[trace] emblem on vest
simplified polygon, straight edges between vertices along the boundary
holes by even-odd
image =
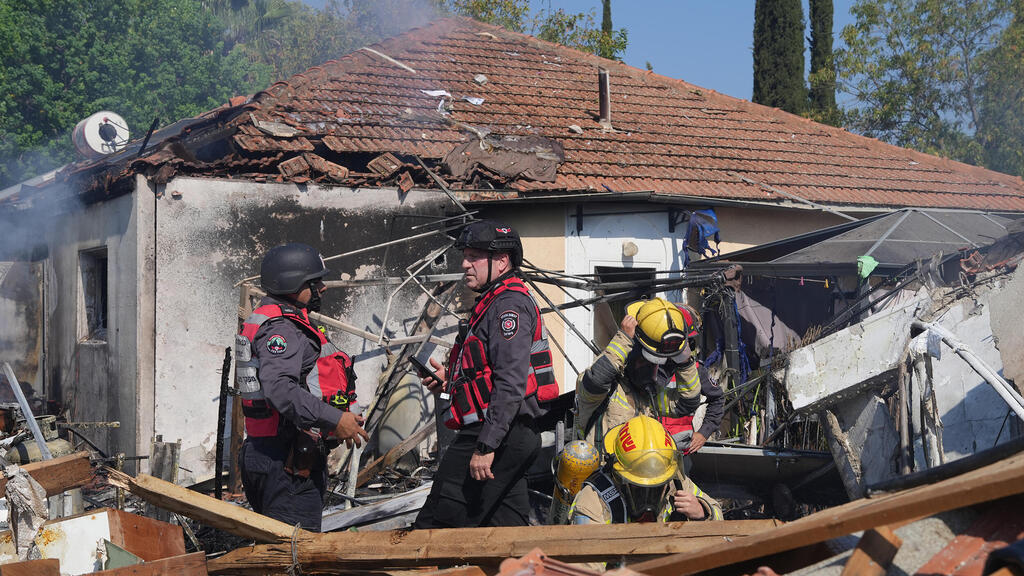
[[[517,333],[519,325],[519,316],[517,312],[509,310],[501,313],[499,317],[502,336],[507,340],[512,338]]]
[[[285,338],[279,334],[275,334],[268,338],[266,346],[268,350],[273,354],[280,354],[284,353],[287,347],[287,343]]]

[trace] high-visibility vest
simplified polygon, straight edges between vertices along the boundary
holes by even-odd
[[[492,370],[487,357],[485,344],[474,332],[485,313],[499,295],[509,290],[530,296],[529,291],[521,279],[512,276],[503,280],[478,301],[465,328],[465,332],[460,334],[448,357],[448,391],[451,395],[451,403],[445,423],[448,428],[457,430],[466,425],[483,421],[489,404],[493,387]],[[548,402],[558,397],[559,390],[552,366],[552,357],[539,309],[534,301],[536,320],[530,355],[530,366],[524,399],[536,395],[539,402]]]
[[[310,324],[306,311],[283,304],[267,304],[256,308],[244,323],[240,334],[236,336],[235,354],[236,384],[241,393],[246,432],[249,437],[271,437],[277,435],[280,421],[280,413],[267,401],[259,376],[259,359],[253,355],[253,341],[262,324],[274,318],[284,317],[289,319],[320,344],[319,357],[312,369],[300,380],[310,394],[345,411],[355,398],[355,376],[351,358],[335,346],[325,335]]]

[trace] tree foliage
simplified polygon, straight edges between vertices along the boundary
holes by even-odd
[[[70,134],[77,121],[99,110],[110,109],[123,116],[134,134],[141,134],[157,116],[167,122],[199,114],[220,105],[236,94],[251,93],[269,84],[270,68],[248,60],[241,52],[225,49],[220,21],[192,0],[94,0],[82,3],[57,0],[10,0],[0,3],[0,151],[0,189],[73,159]]]
[[[60,0],[4,0],[0,5],[0,178],[1,189],[74,159],[70,135],[77,121],[106,108],[123,116],[134,136],[141,136],[155,117],[167,124],[217,107],[233,96],[251,94],[279,80],[427,22],[445,12],[455,12],[589,52],[616,56],[626,49],[626,30],[601,31],[592,13],[569,13],[562,10],[530,12],[530,0],[326,0],[322,8],[313,8],[297,0],[92,0],[83,3]]]
[[[801,0],[756,0],[755,13],[753,53],[754,57],[753,102],[780,108],[793,113],[801,113],[806,106],[807,93],[804,81],[803,31],[804,27]]]
[[[480,21],[497,25],[513,31],[531,34],[545,40],[612,59],[619,59],[629,42],[626,28],[612,29],[610,0],[605,0],[604,17],[599,28],[594,12],[568,12],[563,9],[541,10],[531,14],[529,0],[442,0],[443,7],[454,12]]]
[[[977,137],[982,149],[984,164],[989,168],[1024,177],[1024,80],[1024,1],[1018,1],[1013,8],[1015,13],[1012,21],[999,38],[996,46],[982,56],[982,68],[985,72],[981,82]]]
[[[847,126],[856,131],[896,144],[973,163],[983,163],[985,154],[981,139],[990,129],[982,125],[986,99],[992,94],[1007,94],[1007,83],[1020,83],[1019,77],[1002,76],[997,70],[1010,70],[1021,63],[1006,62],[1002,54],[1012,58],[1012,49],[999,52],[1001,33],[1010,19],[1010,0],[860,0],[851,8],[856,22],[844,28],[842,34],[846,48],[836,54],[841,88],[856,97],[856,105],[845,112]]]
[[[809,0],[810,22],[810,36],[808,40],[810,51],[809,95],[808,114],[817,121],[837,126],[841,120],[837,109],[835,96],[836,80],[833,51],[833,0]]]

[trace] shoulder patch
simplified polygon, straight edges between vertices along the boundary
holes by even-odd
[[[284,353],[287,347],[287,341],[281,334],[274,334],[268,338],[266,344],[268,351],[274,354],[280,354]]]
[[[503,312],[499,315],[500,327],[502,336],[507,340],[515,336],[518,331],[519,325],[519,314],[511,309]]]

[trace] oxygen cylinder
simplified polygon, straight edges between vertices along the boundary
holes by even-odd
[[[588,442],[581,440],[576,440],[566,445],[557,457],[557,461],[552,501],[548,517],[548,523],[554,525],[563,524],[567,521],[569,508],[585,480],[600,467],[600,455],[596,448]]]

